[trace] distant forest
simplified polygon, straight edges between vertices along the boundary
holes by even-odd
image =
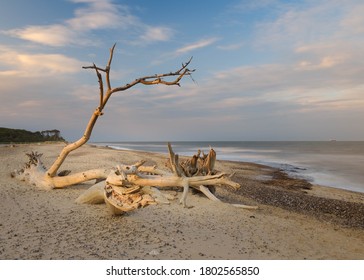
[[[60,131],[55,129],[51,130],[48,130],[33,132],[22,129],[16,129],[6,128],[0,127],[0,143],[16,143],[33,142],[56,141],[65,141],[62,137],[61,138]]]

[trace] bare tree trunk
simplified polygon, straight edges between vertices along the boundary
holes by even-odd
[[[36,172],[33,167],[32,171],[27,170],[27,176],[22,175],[25,169],[14,172],[13,176],[23,179],[34,177],[38,179],[29,179],[35,184],[42,188],[59,188],[76,184],[93,179],[100,179],[105,178],[104,170],[91,172],[87,171],[79,174],[64,176],[57,176],[58,171],[68,155],[70,153],[85,144],[90,138],[93,129],[99,116],[103,115],[103,111],[109,99],[113,93],[126,90],[138,84],[151,85],[163,84],[166,85],[176,85],[180,86],[179,81],[185,76],[189,76],[194,71],[187,68],[190,63],[192,58],[186,63],[182,64],[181,68],[176,71],[163,74],[156,74],[139,78],[123,86],[112,88],[110,80],[110,76],[111,64],[113,57],[115,47],[115,43],[110,50],[110,54],[108,62],[104,69],[95,65],[83,67],[85,69],[94,69],[98,78],[99,86],[99,93],[100,97],[99,101],[99,105],[94,111],[89,121],[82,137],[78,140],[65,146],[62,150],[57,158],[47,171],[45,173],[43,165],[41,169]],[[103,77],[100,72],[104,72],[105,76],[107,89],[104,88]],[[164,78],[176,76],[178,77],[171,81],[166,81]],[[87,174],[87,176],[83,176],[82,174]],[[43,175],[44,178],[40,179]]]
[[[106,104],[113,93],[126,90],[140,83],[147,85],[154,85],[158,84],[171,85],[176,85],[180,86],[179,81],[186,75],[190,75],[195,70],[189,70],[187,67],[191,61],[191,58],[187,63],[183,64],[181,68],[175,72],[171,72],[166,74],[156,74],[156,75],[139,78],[130,83],[126,84],[125,86],[113,88],[111,87],[110,76],[111,64],[113,57],[114,49],[116,45],[115,43],[110,50],[109,60],[105,69],[100,68],[95,65],[91,66],[83,67],[85,69],[95,69],[98,78],[100,99],[99,106],[95,110],[89,121],[84,133],[82,137],[77,141],[66,146],[61,152],[57,159],[47,171],[47,176],[54,177],[69,153],[85,144],[89,139],[95,124],[99,116],[103,114],[103,110]],[[102,76],[99,71],[105,72],[105,74],[107,85],[107,90],[105,94],[105,91]],[[168,82],[162,79],[168,76],[179,76],[174,81]]]
[[[52,165],[48,170],[47,172],[47,176],[52,177],[56,176],[57,172],[70,152],[74,151],[75,150],[83,145],[88,141],[90,137],[95,124],[98,118],[101,115],[99,107],[94,112],[90,119],[85,131],[83,135],[80,139],[73,143],[69,144],[65,147],[63,149],[55,161]]]

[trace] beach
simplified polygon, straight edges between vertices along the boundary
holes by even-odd
[[[43,153],[43,163],[49,167],[56,158],[64,145],[63,143],[47,144],[26,144],[0,147],[0,259],[187,259],[317,259],[364,259],[364,193],[313,185],[302,178],[293,178],[276,168],[253,163],[219,160],[219,153],[215,169],[233,175],[232,179],[242,186],[236,191],[222,187],[216,188],[216,194],[224,203],[213,202],[202,195],[190,192],[187,199],[192,208],[183,208],[176,199],[169,205],[152,205],[121,216],[113,216],[105,204],[92,205],[75,203],[75,199],[95,182],[90,182],[63,189],[44,191],[10,177],[10,171],[21,168],[26,159],[25,153],[32,151]],[[95,168],[112,168],[121,163],[132,164],[142,159],[147,160],[146,165],[164,166],[167,159],[166,154],[128,150],[118,150],[86,144],[69,155],[61,168],[78,172]],[[247,210],[234,207],[229,203],[240,203],[259,206],[259,210]],[[178,191],[178,198],[183,193]]]

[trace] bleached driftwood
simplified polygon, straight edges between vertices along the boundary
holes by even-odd
[[[86,178],[90,180],[104,178],[105,180],[97,183],[80,196],[76,201],[79,203],[88,203],[92,204],[105,202],[109,207],[113,214],[120,214],[153,204],[166,204],[170,198],[164,195],[159,189],[175,187],[184,189],[179,203],[186,207],[188,206],[186,202],[190,187],[200,191],[210,199],[217,202],[221,202],[215,195],[211,193],[209,187],[213,186],[218,187],[226,186],[235,190],[240,187],[238,183],[234,182],[224,173],[216,173],[211,162],[215,162],[216,153],[211,149],[209,155],[199,158],[196,167],[199,167],[194,176],[189,177],[184,174],[189,161],[183,161],[183,167],[179,164],[178,155],[174,154],[171,145],[167,144],[170,154],[171,171],[160,169],[155,166],[144,166],[145,161],[140,161],[132,165],[118,165],[113,170],[101,169],[90,170],[72,175],[53,177],[52,181],[43,181],[48,177],[44,175],[46,169],[43,165],[41,158],[42,154],[32,152],[28,154],[29,160],[24,169],[18,176],[35,185],[47,186],[50,190],[52,188],[63,187],[63,180],[60,185],[58,182],[62,177],[69,178],[73,178],[72,182],[76,181],[81,182]],[[234,204],[234,206],[240,207],[246,209],[256,209],[256,207],[246,205]],[[200,175],[204,170],[207,165],[211,168],[208,175]]]
[[[106,183],[98,183],[79,198],[78,202],[100,203],[104,201],[109,205],[113,212],[118,214],[151,204],[168,200],[155,188],[175,187],[183,188],[183,193],[180,202],[186,207],[187,195],[190,187],[197,189],[213,200],[220,201],[210,192],[210,186],[229,186],[236,190],[240,185],[230,180],[224,173],[215,174],[214,167],[216,156],[215,150],[211,149],[208,155],[197,153],[191,160],[180,163],[178,155],[174,154],[170,143],[168,147],[170,157],[169,162],[172,172],[168,172],[155,168],[143,167],[144,162],[140,162],[131,166],[121,166],[111,171],[107,169],[95,169],[73,174],[68,171],[58,172],[69,153],[84,145],[89,139],[98,118],[103,115],[103,111],[108,101],[113,93],[127,90],[138,84],[149,85],[176,85],[180,86],[179,82],[185,76],[190,76],[193,71],[187,68],[192,58],[176,71],[163,74],[157,74],[136,79],[126,85],[112,88],[110,80],[110,73],[115,45],[110,49],[110,56],[105,68],[101,68],[95,65],[83,67],[85,69],[95,69],[99,85],[99,105],[94,111],[89,121],[82,137],[78,140],[65,146],[48,170],[41,161],[41,154],[32,152],[28,155],[29,161],[24,168],[13,172],[12,176],[44,189],[62,188],[92,180],[106,180]],[[165,81],[166,77],[177,77],[171,81]],[[106,88],[103,81],[102,71],[106,80]]]
[[[69,173],[69,171],[65,172],[64,171],[60,172],[61,176],[57,176],[51,177],[46,173],[46,168],[43,164],[41,160],[42,153],[41,155],[36,152],[26,153],[27,157],[28,155],[29,160],[22,169],[13,171],[11,174],[11,176],[23,181],[27,182],[42,189],[48,190],[56,188],[63,188],[69,186],[96,179],[101,180],[106,179],[110,172],[110,170],[106,169],[93,169],[73,174],[62,176],[65,173]]]
[[[43,189],[62,188],[77,184],[94,179],[106,179],[110,171],[101,169],[90,170],[71,175],[67,174],[56,174],[68,155],[73,151],[85,144],[89,139],[98,118],[103,115],[103,111],[108,101],[113,93],[127,90],[138,84],[149,85],[154,85],[161,84],[170,86],[175,85],[180,86],[181,79],[185,76],[190,76],[194,70],[187,69],[191,59],[187,63],[183,63],[181,68],[176,71],[162,74],[157,74],[138,78],[131,82],[123,86],[113,87],[111,85],[110,77],[111,65],[114,53],[115,43],[110,50],[109,59],[105,68],[102,68],[95,65],[83,67],[85,69],[94,69],[96,73],[99,85],[99,105],[94,111],[81,138],[78,140],[65,146],[60,153],[49,169],[46,169],[40,160],[40,156],[36,154],[30,155],[30,159],[29,164],[22,169],[14,171],[12,176],[26,181]],[[176,77],[171,81],[166,81],[167,77]],[[106,88],[104,85],[104,79],[106,80]],[[104,78],[102,74],[100,73],[104,73]]]
[[[111,210],[113,214],[119,214],[152,204],[162,203],[169,203],[168,200],[172,197],[166,197],[160,189],[173,187],[182,188],[183,192],[180,201],[183,206],[188,207],[186,202],[190,187],[202,192],[210,199],[216,202],[223,202],[212,194],[207,186],[222,187],[226,186],[236,190],[241,186],[238,183],[234,182],[224,173],[217,173],[214,169],[216,154],[214,150],[210,149],[209,155],[199,158],[200,163],[195,166],[200,166],[193,176],[189,177],[185,175],[185,170],[188,165],[188,161],[183,161],[184,169],[179,163],[179,156],[174,153],[170,144],[168,142],[169,158],[168,162],[171,172],[157,168],[156,166],[144,166],[145,161],[141,161],[133,165],[120,165],[111,172],[107,178],[104,184],[98,183],[81,195],[76,201],[79,203],[98,203],[104,200]],[[245,209],[257,209],[257,206],[252,206],[236,204],[231,205]],[[202,172],[205,172],[207,167],[209,168],[208,175],[198,175]]]

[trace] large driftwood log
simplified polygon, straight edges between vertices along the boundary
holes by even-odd
[[[110,172],[104,184],[99,183],[93,186],[79,197],[75,202],[82,203],[100,203],[103,199],[109,207],[113,214],[120,214],[153,204],[162,203],[169,203],[168,200],[172,197],[166,197],[159,189],[175,187],[184,189],[180,201],[184,207],[188,207],[186,202],[190,187],[200,191],[210,199],[216,202],[222,202],[215,195],[211,193],[208,187],[212,186],[221,187],[229,187],[235,190],[241,186],[238,183],[234,182],[224,173],[218,173],[213,169],[216,157],[216,153],[211,148],[208,156],[201,157],[200,168],[195,173],[196,175],[189,177],[185,175],[185,169],[188,165],[188,161],[184,162],[184,169],[179,163],[179,156],[174,153],[170,144],[168,142],[169,158],[168,162],[171,172],[157,168],[156,166],[144,166],[145,161],[141,161],[133,165],[120,165],[114,170]],[[234,206],[246,209],[257,209],[257,206],[252,206],[237,204],[232,204]],[[199,172],[206,172],[205,168],[210,168],[207,175],[199,175]]]
[[[110,170],[106,169],[94,169],[69,175],[64,176],[62,175],[66,173],[70,174],[70,171],[61,171],[59,176],[52,177],[48,176],[46,172],[46,168],[43,164],[41,160],[42,153],[41,155],[36,152],[33,152],[26,154],[29,159],[23,168],[15,171],[11,173],[11,176],[23,181],[27,182],[42,189],[48,190],[56,188],[63,188],[69,186],[96,179],[106,179],[110,172]]]
[[[179,164],[179,156],[174,153],[170,144],[168,143],[170,171],[160,169],[155,166],[144,166],[145,161],[140,161],[132,165],[119,165],[110,171],[106,169],[96,169],[78,173],[71,175],[52,177],[45,176],[46,170],[41,160],[42,155],[35,152],[27,154],[29,159],[21,173],[12,174],[37,186],[41,185],[44,188],[63,188],[65,181],[61,178],[64,178],[72,183],[95,179],[105,179],[97,183],[80,196],[76,201],[79,203],[101,203],[105,202],[111,210],[113,214],[120,214],[153,204],[166,204],[171,197],[166,196],[159,189],[175,187],[184,189],[179,203],[187,208],[187,197],[190,187],[202,192],[210,199],[217,202],[222,202],[208,189],[212,186],[217,187],[229,187],[236,191],[240,186],[238,183],[234,182],[224,173],[218,173],[214,168],[216,157],[215,151],[211,148],[208,155],[197,158],[195,154],[191,160],[183,161],[183,165]],[[186,172],[191,164],[197,168],[193,176],[187,176]],[[258,207],[253,206],[234,204],[234,206],[240,207],[246,209],[255,209]],[[59,173],[70,173],[63,171]]]

